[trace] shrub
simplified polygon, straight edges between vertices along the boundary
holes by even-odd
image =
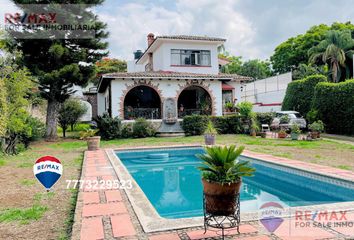
[[[274,117],[275,116],[273,112],[266,112],[264,113],[256,113],[256,119],[259,124],[266,124],[271,125],[272,121],[273,121]]]
[[[27,123],[31,129],[31,133],[27,140],[22,139],[24,143],[27,148],[29,142],[32,141],[34,141],[43,138],[45,135],[46,127],[45,129],[45,124],[42,122],[37,118],[30,116],[29,116],[26,121],[26,125]]]
[[[349,80],[339,83],[319,83],[315,88],[313,103],[312,107],[318,111],[318,118],[322,120],[326,126],[326,131],[330,133],[349,134],[354,134],[354,80]]]
[[[126,124],[125,123],[122,127],[121,132],[121,137],[124,138],[129,138],[133,137],[133,128],[132,130],[133,125],[130,123]]]
[[[186,116],[183,118],[182,127],[182,128],[187,136],[200,135],[202,135],[204,132],[207,126],[208,120],[208,116],[202,115],[189,115],[191,116]]]
[[[243,122],[243,117],[236,115],[230,115],[226,117],[228,123],[229,129],[229,133],[232,134],[237,134],[244,133]]]
[[[120,134],[121,123],[120,119],[116,117],[114,118],[110,117],[109,115],[105,113],[104,115],[100,116],[98,116],[96,120],[97,124],[97,128],[99,129],[98,135],[100,135],[102,139],[107,140],[115,139],[119,138]]]
[[[321,120],[317,120],[319,121],[314,122],[308,126],[309,129],[314,132],[323,132],[324,130],[324,125],[322,121]]]
[[[229,115],[227,116],[212,116],[211,119],[212,123],[213,121],[214,126],[218,131],[221,134],[236,134],[243,133],[242,121],[242,117],[237,115]]]
[[[58,121],[63,131],[63,137],[65,137],[66,131],[69,126],[71,126],[71,130],[73,131],[74,126],[78,121],[81,116],[87,111],[87,107],[78,100],[76,99],[67,99],[63,104],[59,110],[58,115]]]
[[[326,82],[327,78],[322,75],[313,75],[305,78],[306,79],[298,80],[294,81],[288,84],[285,97],[284,98],[282,106],[282,110],[294,110],[300,112],[304,117],[310,111],[311,107],[312,99],[313,99],[315,86],[320,82]]]
[[[132,127],[132,131],[133,137],[138,138],[152,137],[153,136],[156,134],[156,130],[155,129],[150,122],[143,118],[137,118],[134,123]]]
[[[242,102],[237,104],[237,106],[239,110],[240,115],[247,118],[247,119],[251,119],[253,116],[252,108],[253,110],[253,104],[250,102],[245,101],[247,102]]]

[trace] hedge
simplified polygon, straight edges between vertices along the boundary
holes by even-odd
[[[270,126],[275,116],[275,113],[274,112],[270,112],[258,113],[257,111],[256,115],[256,119],[257,121],[260,125],[263,124],[268,124]]]
[[[244,131],[242,123],[243,122],[242,117],[237,115],[221,116],[211,116],[211,117],[200,115],[193,115],[189,116],[186,116],[183,118],[182,127],[185,132],[186,136],[197,135],[202,135],[206,128],[208,121],[211,120],[214,126],[218,131],[218,133],[223,134],[234,134],[243,133]]]
[[[183,117],[182,128],[187,136],[200,135],[202,135],[204,132],[207,126],[207,124],[209,120],[208,116],[202,115],[191,115]]]
[[[304,117],[311,109],[311,104],[314,94],[314,89],[316,85],[320,82],[326,82],[327,78],[322,75],[311,75],[301,80],[297,80],[289,83],[287,88],[286,93],[282,106],[282,110],[294,110],[300,112]]]
[[[349,80],[339,83],[320,83],[315,87],[313,103],[313,109],[316,109],[318,112],[318,116],[325,124],[326,132],[332,133],[345,134],[354,134],[354,80]]]

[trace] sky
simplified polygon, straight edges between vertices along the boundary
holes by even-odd
[[[138,49],[145,50],[147,46],[146,35],[151,32],[157,35],[202,35],[226,38],[225,48],[232,55],[243,56],[244,59],[252,59],[256,58],[267,59],[271,56],[276,46],[289,38],[305,32],[312,26],[323,23],[330,24],[337,21],[341,22],[354,21],[354,0],[348,0],[175,0],[106,0],[103,5],[95,9],[100,19],[108,24],[110,57],[131,60],[133,56],[133,52]],[[3,13],[12,9],[11,0],[0,0],[0,13],[2,19]]]

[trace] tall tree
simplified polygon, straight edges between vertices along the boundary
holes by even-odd
[[[348,57],[352,59],[354,52],[354,41],[351,35],[351,32],[347,30],[340,31],[336,31],[332,30],[327,33],[326,38],[322,41],[316,46],[312,47],[309,51],[310,56],[310,61],[313,63],[321,62],[329,65],[330,70],[331,74],[331,78],[333,82],[339,82],[341,78],[341,68],[346,69],[346,58]]]
[[[301,64],[308,64],[309,58],[308,51],[322,41],[326,38],[326,33],[330,30],[344,30],[346,29],[351,31],[354,37],[354,25],[349,22],[345,23],[340,23],[336,22],[330,26],[323,24],[311,27],[306,33],[290,38],[284,42],[280,44],[275,48],[274,53],[270,58],[272,66],[275,72],[280,73],[284,73],[292,70],[297,68]]]
[[[249,60],[243,63],[240,69],[237,73],[241,75],[251,77],[255,79],[263,79],[272,76],[272,71],[270,65],[271,64],[267,61],[263,61],[258,59],[252,59],[254,60]]]
[[[109,35],[105,30],[106,24],[102,23],[94,13],[90,10],[93,6],[102,4],[104,0],[68,0],[64,1],[60,0],[51,1],[45,0],[13,0],[13,2],[26,12],[26,5],[18,5],[19,4],[52,4],[56,3],[75,4],[89,4],[86,8],[81,10],[80,14],[76,15],[64,7],[59,6],[55,6],[55,11],[67,17],[73,24],[88,23],[94,27],[94,38],[69,37],[77,34],[75,31],[67,30],[65,37],[58,38],[54,35],[39,39],[35,36],[18,37],[18,35],[13,35],[15,46],[23,52],[23,63],[37,78],[42,97],[48,101],[46,121],[46,136],[47,140],[55,140],[57,137],[57,117],[59,106],[63,102],[73,93],[72,89],[73,85],[85,85],[87,82],[96,77],[95,67],[94,63],[109,53],[105,50],[109,44],[103,41]],[[38,31],[36,32],[26,32],[26,34],[40,34]]]

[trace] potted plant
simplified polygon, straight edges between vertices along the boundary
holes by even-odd
[[[322,121],[321,120],[317,120],[319,121],[316,121],[309,125],[308,127],[311,131],[311,136],[314,140],[315,139],[320,137],[320,133],[324,130],[324,125]]]
[[[234,108],[234,104],[230,102],[226,102],[224,106],[226,112],[232,112]]]
[[[242,177],[253,176],[255,169],[249,165],[249,161],[241,162],[237,159],[244,150],[244,146],[237,148],[235,145],[222,147],[220,146],[206,147],[205,149],[206,153],[197,155],[202,161],[203,166],[198,168],[202,173],[202,180],[205,198],[205,202],[206,212],[218,216],[229,216],[234,214],[237,208],[235,199],[237,194],[239,194],[242,181]]]
[[[204,132],[205,144],[208,145],[215,145],[215,137],[217,133],[217,131],[210,120],[209,119],[206,130]]]
[[[287,133],[285,129],[281,129],[278,133],[278,138],[286,138],[287,137]]]
[[[265,132],[261,132],[260,134],[261,138],[266,138],[267,133]]]
[[[291,128],[291,139],[294,140],[298,140],[299,135],[301,132],[301,131],[298,125],[297,124],[293,124]]]
[[[89,151],[98,150],[100,147],[100,141],[101,137],[99,136],[95,136],[95,134],[99,131],[97,130],[92,129],[88,129],[84,131],[81,131],[80,134],[80,139],[86,140],[87,141],[88,149]]]
[[[250,129],[250,135],[254,137],[258,136],[257,135],[257,131],[258,133],[260,129],[258,124],[256,120],[252,119],[251,121],[252,121]]]

